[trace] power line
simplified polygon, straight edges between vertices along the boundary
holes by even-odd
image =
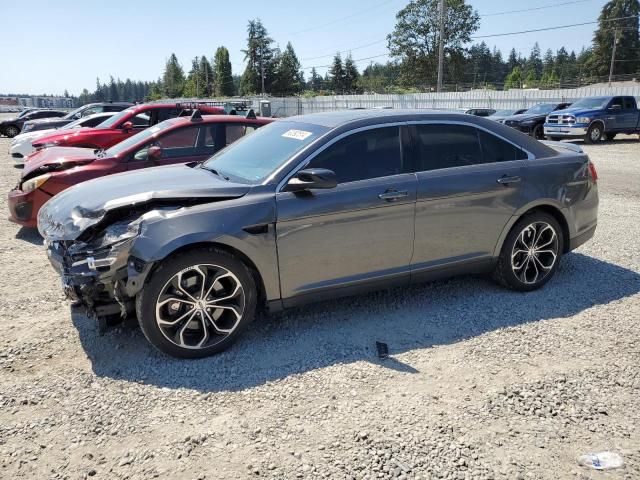
[[[559,7],[580,3],[584,3],[593,0],[575,0],[562,3],[558,3],[524,9],[518,10],[514,10],[498,12],[480,15],[480,17],[487,17],[527,12]]]
[[[555,30],[587,25],[599,23],[597,21],[590,22],[587,22],[543,28],[513,32],[507,32],[503,33],[471,37],[469,38],[475,39],[505,36],[516,35],[535,32]],[[638,18],[638,15],[631,15],[633,16],[619,17],[602,21],[604,22],[610,22],[634,18]],[[353,60],[355,62],[388,56],[390,53],[385,53],[369,57]],[[301,68],[304,70],[315,68],[326,68],[331,67],[331,64],[327,65],[320,65],[305,67]]]

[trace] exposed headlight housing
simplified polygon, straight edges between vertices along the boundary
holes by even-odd
[[[535,122],[535,120],[526,120],[521,122],[521,125],[529,126],[534,124]]]
[[[33,125],[29,124],[25,124],[22,129],[22,133],[28,132],[32,130],[33,129]]]
[[[22,183],[21,189],[24,193],[28,193],[38,188],[44,184],[51,176],[51,174],[44,174],[39,176],[27,180]]]
[[[589,117],[577,117],[576,121],[578,122],[576,123],[589,123],[591,122],[591,118]]]

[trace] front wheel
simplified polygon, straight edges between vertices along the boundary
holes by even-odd
[[[539,124],[534,127],[532,131],[532,137],[538,140],[544,140],[545,138],[543,125]]]
[[[16,136],[20,133],[20,129],[17,126],[11,125],[5,128],[5,135],[10,138],[12,138]]]
[[[257,292],[252,274],[242,262],[225,251],[212,248],[196,250],[177,255],[164,262],[154,273],[136,300],[136,310],[141,329],[149,342],[163,353],[180,358],[201,358],[221,352],[230,346],[240,335],[242,331],[252,319],[255,313]]]
[[[589,144],[597,143],[601,141],[603,137],[604,132],[601,124],[599,123],[594,123],[588,128],[587,134],[585,138],[585,142]]]
[[[552,278],[558,267],[563,250],[563,242],[562,231],[556,219],[550,215],[542,212],[535,212],[524,217],[517,222],[508,235],[503,245],[499,259],[493,274],[494,279],[505,287],[520,291],[530,291],[540,288]]]

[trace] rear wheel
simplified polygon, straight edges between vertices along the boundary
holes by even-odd
[[[585,138],[585,142],[591,144],[599,142],[602,140],[604,134],[602,125],[599,123],[594,123],[588,128],[587,134]]]
[[[12,138],[16,136],[20,133],[20,129],[17,126],[11,125],[5,128],[5,135],[10,138]]]
[[[563,250],[563,242],[562,231],[556,219],[551,215],[541,212],[534,212],[520,219],[509,233],[503,245],[501,253],[493,275],[494,279],[504,286],[519,291],[530,291],[541,287],[551,279],[558,267]]]
[[[171,356],[183,358],[201,358],[223,351],[233,343],[252,319],[255,313],[257,292],[252,274],[242,262],[225,251],[212,248],[195,250],[170,258],[159,267],[138,297],[136,303],[137,316],[144,335],[157,349]]]

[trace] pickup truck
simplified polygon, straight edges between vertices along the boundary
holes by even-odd
[[[559,140],[565,138],[577,139],[582,138],[587,143],[595,143],[603,140],[612,140],[618,134],[629,134],[640,133],[640,111],[637,107],[636,99],[632,96],[600,96],[584,98],[572,104],[570,108],[553,112],[547,116],[544,126],[544,135],[551,140]]]

